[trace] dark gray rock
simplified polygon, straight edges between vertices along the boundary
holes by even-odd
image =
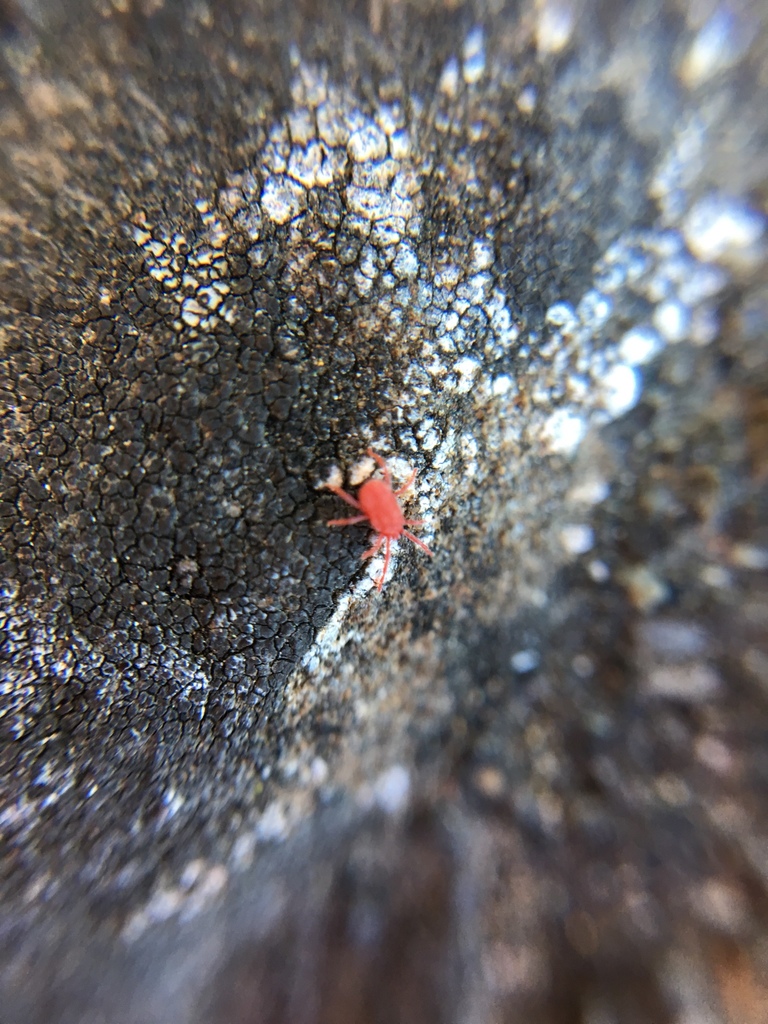
[[[762,1022],[766,1016],[768,744],[768,367],[765,264],[766,15],[760,3],[422,2],[21,3],[0,3],[0,454],[2,715],[0,719],[0,1019],[17,1022],[539,1022]],[[342,504],[322,484],[363,481],[369,444],[390,458],[396,481],[419,469],[412,511],[436,557],[402,545],[381,597],[373,589],[364,528],[328,529]]]

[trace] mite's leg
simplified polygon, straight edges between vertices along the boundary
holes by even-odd
[[[378,535],[378,536],[371,548],[369,549],[361,555],[361,560],[365,560],[374,556],[378,551],[385,539],[383,535]]]
[[[424,551],[431,557],[433,556],[433,553],[426,544],[414,535],[408,531],[404,529],[403,533],[406,537]]]
[[[381,592],[387,573],[390,561],[391,546],[391,542],[389,537],[386,538],[385,557],[384,566],[380,577],[376,581],[376,586],[378,591]]]
[[[327,521],[327,526],[344,526],[356,524],[367,520],[368,518],[365,514],[353,517]]]

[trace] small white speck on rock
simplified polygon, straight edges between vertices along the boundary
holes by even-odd
[[[542,55],[560,53],[568,44],[574,29],[575,19],[575,13],[572,4],[564,0],[547,0],[547,2],[536,5],[537,9],[536,42],[539,51]]]
[[[478,26],[471,30],[466,38],[463,49],[463,79],[469,85],[477,83],[484,73],[486,61],[485,52],[485,38],[483,29]]]
[[[576,328],[578,324],[578,318],[574,309],[570,303],[564,302],[559,302],[554,304],[547,310],[545,319],[547,323],[555,327],[563,328],[565,333],[572,333]]]
[[[631,329],[624,334],[619,343],[619,357],[622,362],[632,367],[643,365],[651,361],[664,348],[664,343],[658,332],[649,326],[639,326]]]
[[[734,9],[729,11],[730,4],[717,5],[713,14],[698,31],[681,62],[679,72],[682,81],[688,88],[695,88],[734,64],[748,47],[752,33],[747,29],[746,18],[736,16]]]
[[[458,62],[455,57],[451,57],[447,61],[442,70],[439,82],[439,88],[442,93],[450,98],[454,98],[458,92],[460,71]]]
[[[544,428],[544,436],[553,452],[569,455],[574,452],[582,440],[587,430],[587,425],[583,417],[568,409],[557,409],[548,419]]]
[[[284,807],[279,801],[274,801],[266,807],[257,825],[256,831],[261,840],[271,840],[284,839],[288,832],[288,822]]]
[[[342,487],[344,480],[342,472],[338,466],[333,466],[330,471],[327,478],[316,485],[316,489],[324,489],[332,487]]]
[[[510,664],[514,672],[520,675],[526,674],[535,670],[538,666],[540,662],[539,652],[534,649],[524,649],[514,653],[510,659]]]
[[[702,628],[696,623],[665,618],[657,618],[642,622],[638,628],[641,641],[659,658],[667,662],[685,660],[702,655],[708,648],[708,637]]]
[[[651,669],[644,681],[643,688],[648,695],[691,703],[707,700],[716,695],[721,688],[721,678],[714,668],[702,661],[679,665],[660,665]]]
[[[312,783],[316,785],[321,785],[327,780],[329,773],[328,763],[322,758],[318,756],[314,758],[310,766],[310,775]]]
[[[738,544],[733,547],[731,551],[731,561],[734,566],[745,569],[759,571],[763,571],[768,569],[768,550],[751,545],[743,544]]]
[[[610,495],[610,485],[602,476],[594,475],[588,475],[575,484],[568,493],[568,500],[576,504],[595,505],[604,501]]]
[[[355,462],[349,469],[348,476],[350,486],[357,487],[373,475],[376,463],[371,457],[366,455]]]
[[[738,199],[718,194],[709,194],[692,207],[683,224],[683,233],[689,249],[702,261],[720,262],[736,266],[752,266],[761,255],[761,243],[765,230],[765,218],[757,211]]]
[[[521,113],[528,115],[532,114],[535,110],[538,98],[538,94],[536,88],[531,85],[527,85],[522,90],[517,99],[517,106]]]
[[[403,765],[394,765],[381,773],[373,784],[372,794],[375,804],[388,814],[393,815],[398,813],[405,809],[409,800],[411,784],[410,774]]]
[[[594,532],[591,527],[584,524],[569,524],[560,531],[560,541],[563,547],[568,554],[574,557],[585,553],[590,550],[594,544]]]
[[[606,563],[599,559],[595,559],[589,563],[588,570],[591,577],[596,583],[604,583],[610,579],[610,570]]]
[[[656,308],[653,315],[653,324],[665,340],[670,343],[678,343],[684,340],[688,335],[690,327],[690,310],[674,298],[659,304]]]
[[[637,372],[630,366],[620,363],[611,368],[602,380],[601,392],[603,399],[603,406],[608,415],[613,419],[622,416],[636,405],[639,399],[641,391],[641,379]]]

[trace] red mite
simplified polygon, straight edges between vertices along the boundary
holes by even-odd
[[[328,526],[344,526],[368,521],[376,534],[373,546],[362,555],[362,559],[371,558],[385,543],[385,558],[383,571],[376,581],[376,587],[380,592],[386,577],[390,561],[391,541],[403,535],[432,557],[432,553],[425,543],[408,531],[405,527],[422,525],[422,520],[406,520],[398,500],[412,485],[416,477],[415,468],[404,485],[393,492],[390,473],[386,461],[369,447],[367,454],[377,462],[383,473],[383,479],[368,479],[359,489],[355,498],[339,487],[329,485],[328,489],[361,512],[358,516],[328,521]]]

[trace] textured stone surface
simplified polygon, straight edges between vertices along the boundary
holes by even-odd
[[[0,4],[0,478],[2,673],[0,772],[0,1017],[11,1022],[315,1022],[415,1021],[758,1024],[767,1018],[768,804],[768,384],[766,248],[765,16],[760,3],[426,2],[31,4]],[[396,480],[420,470],[409,506],[436,558],[402,546],[382,596],[371,589],[381,563],[359,565],[367,532],[326,528],[341,504],[322,485],[364,480],[368,445],[389,456]]]

